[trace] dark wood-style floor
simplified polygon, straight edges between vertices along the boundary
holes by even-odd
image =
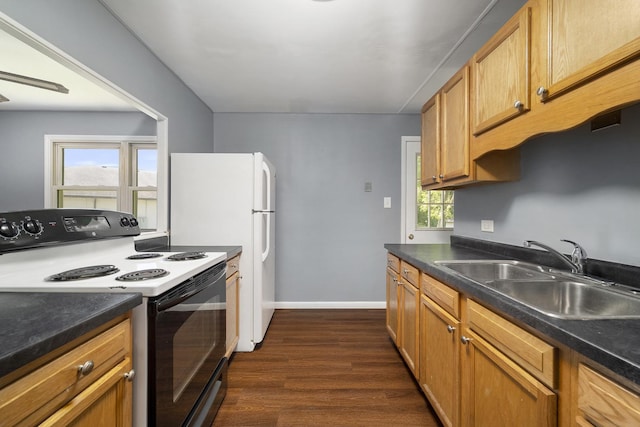
[[[235,353],[229,368],[227,395],[212,427],[247,426],[441,426],[430,406],[399,355],[385,329],[385,310],[277,310],[260,349],[251,353]]]

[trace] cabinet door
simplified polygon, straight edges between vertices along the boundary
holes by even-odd
[[[398,321],[399,313],[398,308],[399,294],[398,290],[399,290],[398,274],[390,268],[387,268],[386,283],[386,299],[387,297],[386,306],[386,326],[390,336],[396,345],[398,344]]]
[[[581,363],[578,367],[578,382],[577,405],[579,414],[576,418],[576,423],[580,425],[591,425],[587,422],[592,421],[594,425],[606,427],[623,426],[640,426],[640,396],[632,391],[625,388],[598,372]]]
[[[226,357],[230,357],[235,350],[239,338],[238,334],[239,330],[239,319],[238,315],[239,311],[239,273],[235,272],[231,277],[226,278]]]
[[[460,387],[459,382],[459,338],[460,322],[448,314],[433,301],[423,295],[421,299],[420,311],[420,349],[419,378],[420,384],[444,426],[457,426],[459,418]]]
[[[548,90],[544,95],[549,99],[571,89],[587,80],[597,77],[624,62],[640,55],[640,2],[636,0],[547,0],[548,21],[550,26],[548,33],[550,38],[543,48],[548,47],[546,80],[542,86]],[[591,95],[598,98],[599,94],[595,93]]]
[[[442,90],[441,106],[442,110],[441,161],[441,179],[445,181],[469,176],[470,165],[469,154],[469,67],[465,66],[449,80]]]
[[[472,61],[473,89],[472,93],[473,111],[473,134],[477,135],[527,111],[530,109],[530,20],[531,10],[527,6],[505,24],[497,34],[480,50],[475,54]]]
[[[466,341],[461,350],[463,371],[462,376],[462,426],[488,426],[551,427],[557,425],[557,397],[554,393],[508,358],[478,336],[465,329],[465,334],[461,339]]]
[[[39,426],[113,426],[122,427],[131,426],[132,420],[132,383],[125,378],[125,374],[131,370],[131,361],[128,358],[99,379],[46,420]]]
[[[422,186],[441,182],[440,181],[440,94],[438,93],[425,104],[422,110],[421,133],[421,182]]]
[[[403,280],[401,296],[401,308],[402,312],[400,316],[401,325],[400,328],[400,341],[399,350],[416,378],[418,374],[418,341],[419,319],[419,292],[417,288]]]

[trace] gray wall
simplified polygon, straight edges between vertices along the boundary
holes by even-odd
[[[501,184],[460,190],[456,192],[455,234],[518,245],[525,239],[540,240],[566,253],[570,252],[570,246],[557,240],[564,238],[580,242],[592,258],[640,266],[640,104],[622,110],[622,125],[592,133],[588,124],[566,132],[548,135],[529,141],[522,146],[522,174],[519,182]],[[480,219],[495,219],[495,230],[493,234],[480,232]]]
[[[0,11],[29,29],[93,70],[169,118],[169,152],[210,152],[213,148],[212,111],[137,39],[96,0],[0,0]]]
[[[109,135],[147,136],[156,134],[156,121],[141,113],[100,112],[48,112],[2,111],[0,115],[0,149],[3,153],[3,164],[0,170],[0,212],[6,211],[40,209],[44,208],[44,134],[73,135],[90,135],[94,134]]]
[[[214,144],[216,152],[245,152],[262,151],[277,167],[276,274],[276,302],[381,301],[385,299],[384,276],[385,256],[384,243],[397,241],[400,231],[400,180],[401,136],[420,134],[420,115],[232,114],[214,113]],[[383,209],[384,196],[392,197],[392,209]],[[364,192],[364,182],[372,182],[372,192]]]

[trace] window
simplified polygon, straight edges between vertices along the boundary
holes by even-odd
[[[129,212],[136,216],[142,230],[155,230],[157,226],[157,147],[154,141],[115,141],[112,139],[102,142],[95,141],[85,142],[54,141],[52,145],[52,167],[51,203],[54,207],[67,208],[91,208]]]
[[[454,190],[423,190],[420,181],[421,172],[420,155],[416,155],[416,172],[417,180],[416,184],[417,198],[416,230],[421,229],[453,229],[454,225]]]

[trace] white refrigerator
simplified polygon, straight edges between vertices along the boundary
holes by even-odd
[[[242,252],[240,257],[239,324],[239,336],[238,351],[253,351],[256,344],[262,342],[274,312],[275,286],[275,201],[276,178],[275,168],[262,153],[172,153],[171,158],[171,210],[170,227],[171,245],[233,246],[242,245]]]

